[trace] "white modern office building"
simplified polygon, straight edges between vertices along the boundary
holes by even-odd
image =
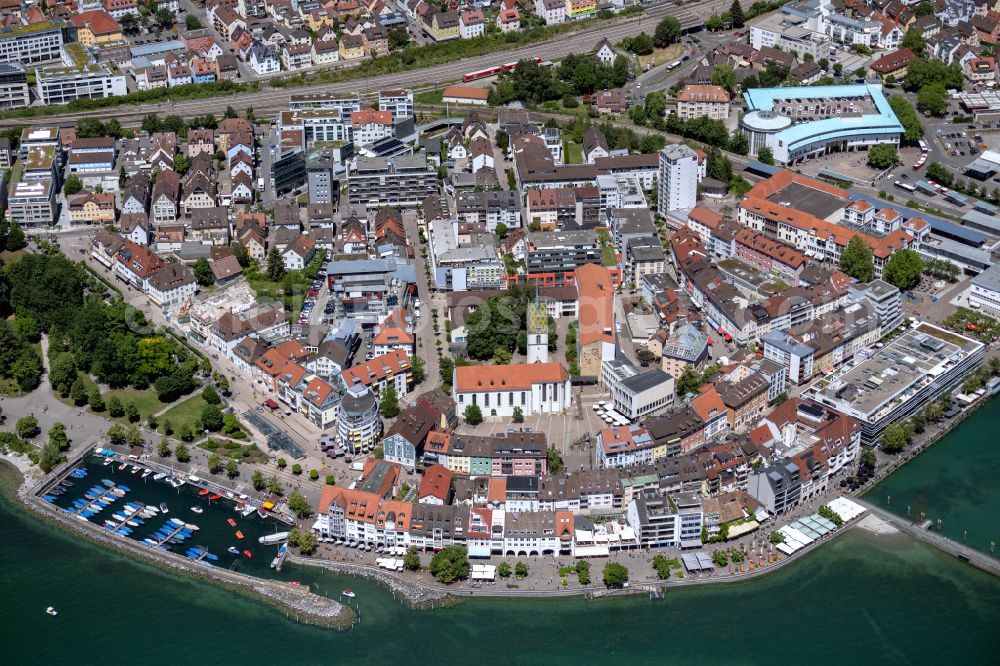
[[[697,188],[699,177],[698,156],[692,148],[681,144],[673,144],[662,149],[659,154],[659,185],[658,207],[660,214],[665,217],[669,211],[688,211],[696,206],[697,198]]]

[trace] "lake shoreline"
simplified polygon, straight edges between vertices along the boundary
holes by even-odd
[[[33,486],[24,468],[7,455],[0,459],[0,492],[26,513],[60,530],[83,537],[87,541],[95,545],[108,548],[120,554],[146,563],[166,572],[180,574],[199,581],[213,584],[266,604],[301,623],[341,630],[353,625],[357,617],[352,609],[329,598],[295,586],[284,586],[272,581],[236,573],[210,566],[192,567],[189,563],[167,553],[155,552],[127,539],[118,539],[97,530],[92,523],[80,524],[43,503],[33,493]]]

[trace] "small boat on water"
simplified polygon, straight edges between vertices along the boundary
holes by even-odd
[[[207,489],[203,489],[198,492],[199,497],[200,496],[203,496],[209,494],[210,491]]]
[[[289,584],[293,586],[301,586],[301,582],[297,581],[289,581]]]
[[[142,474],[142,478],[146,478],[148,476],[152,473],[152,470],[150,469],[146,469]]]
[[[257,511],[258,515],[263,519],[267,519],[267,514],[263,508],[258,508]]]
[[[230,554],[237,555],[241,552],[234,546],[230,546],[227,550]]]
[[[182,527],[184,526],[184,522],[177,518],[172,518],[167,520],[167,522],[177,527]]]
[[[346,588],[342,591],[342,595],[348,598],[352,598],[352,599],[356,597],[356,594],[351,591],[350,589]]]
[[[252,559],[252,553],[248,550],[243,550],[243,554],[249,559]]]
[[[119,489],[124,492],[131,492],[131,489],[125,485],[119,484],[116,489]]]
[[[131,473],[133,474],[137,474],[140,470],[141,468],[137,466],[133,466],[131,469]]]
[[[104,466],[108,466],[109,465],[114,461],[113,458],[108,457],[104,460],[103,464]]]
[[[110,488],[114,487],[116,486],[115,482],[107,479],[102,479],[102,483],[106,486]]]
[[[244,539],[244,534],[240,531],[236,531],[235,534],[236,537],[241,540]]]
[[[159,507],[160,511],[164,514],[166,514],[169,512],[169,508],[167,504],[164,502],[160,502]]]
[[[57,616],[58,612],[54,609],[55,608],[51,606],[47,608],[45,612],[48,614],[52,616]]]
[[[230,525],[228,526],[235,527],[236,525],[236,523],[234,519],[228,517],[227,522]]]
[[[197,525],[193,524],[189,524],[185,523],[184,526],[185,530],[190,532],[192,531],[196,531],[200,529]]]
[[[221,495],[217,494],[212,494],[209,498],[210,501],[214,501],[221,498]]]
[[[270,564],[270,568],[275,569],[279,561],[279,557],[275,557]]]
[[[67,479],[68,480],[63,480],[59,485],[63,487],[68,488],[73,487],[75,484],[71,481]]]
[[[241,512],[242,517],[247,517],[255,511],[255,507],[251,505],[247,505]]]
[[[127,464],[128,463],[122,463],[118,468],[119,471],[123,471],[126,468]]]
[[[199,506],[193,506],[189,509],[194,513],[197,514],[201,514],[203,513],[203,509]]]
[[[166,474],[162,472],[157,472],[153,477],[154,481],[159,481],[167,476]]]

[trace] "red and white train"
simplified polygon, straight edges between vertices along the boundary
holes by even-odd
[[[463,77],[464,82],[472,81],[496,75],[504,71],[511,71],[515,69],[518,63],[516,61],[477,71],[466,73]],[[536,63],[541,64],[543,60],[539,57],[534,58]]]

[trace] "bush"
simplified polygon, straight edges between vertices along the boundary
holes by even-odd
[[[292,465],[292,473],[295,475],[301,475],[302,471],[302,468],[300,464],[296,463]]]
[[[18,419],[16,423],[16,434],[22,439],[30,439],[36,436],[40,433],[40,430],[37,419],[33,416],[25,416]]]
[[[314,469],[311,469],[309,475],[311,480],[315,481],[319,479],[319,474],[318,470]]]

